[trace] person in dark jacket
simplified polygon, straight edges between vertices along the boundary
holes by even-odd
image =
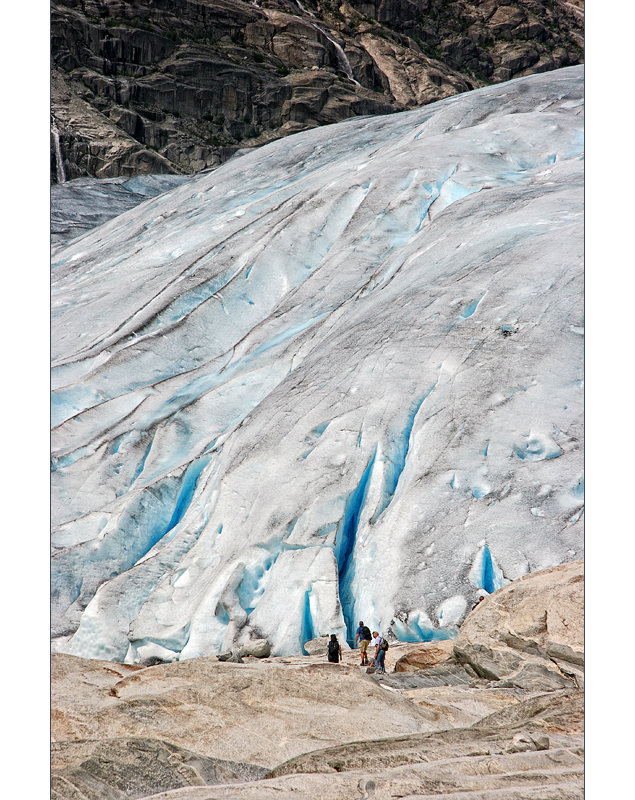
[[[367,653],[368,646],[372,640],[370,629],[364,625],[364,622],[360,620],[358,628],[356,632],[355,646],[357,647],[359,641],[359,646],[361,657],[361,665],[364,666],[369,664]]]
[[[334,663],[338,663],[342,658],[341,647],[339,643],[335,634],[331,634],[330,640],[328,644],[328,661]]]

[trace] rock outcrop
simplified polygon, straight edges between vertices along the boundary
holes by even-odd
[[[441,794],[468,800],[576,800],[583,797],[583,692],[574,685],[567,688],[513,686],[510,681],[479,678],[472,667],[442,658],[452,655],[445,641],[423,645],[399,642],[388,650],[388,675],[370,677],[359,665],[359,651],[344,649],[342,664],[327,664],[325,654],[264,659],[245,654],[245,663],[220,663],[210,657],[147,667],[89,660],[57,653],[52,656],[52,797],[57,800],[119,800],[144,797],[150,800],[203,800],[284,797],[305,800],[326,796],[344,800],[357,796],[379,800],[400,796],[431,798]],[[560,621],[533,635],[543,650],[570,647],[573,661],[582,661],[578,606],[582,587],[580,563],[532,574],[491,595],[468,616],[457,652],[463,658],[474,649],[491,623],[490,638],[503,642],[511,630],[534,625],[541,608],[559,609]],[[415,664],[417,659],[435,664],[412,672],[390,671],[395,664]]]
[[[397,691],[388,691],[355,666],[328,664],[324,655],[291,663],[262,660],[235,663],[206,658],[153,666],[131,672],[122,665],[53,653],[52,660],[52,733],[54,741],[151,737],[199,753],[207,758],[251,763],[270,768],[301,753],[349,741],[394,736],[440,729],[439,723]]]
[[[265,768],[243,763],[207,758],[164,741],[146,737],[54,742],[51,747],[51,800],[65,800],[69,798],[106,798],[110,800],[148,796],[157,792],[191,786],[233,783],[261,779],[270,772]]]
[[[348,800],[361,787],[363,796],[382,798],[414,794],[419,797],[460,792],[462,800],[493,800],[506,790],[505,799],[582,798],[583,769],[583,693],[578,689],[541,692],[501,687],[483,680],[467,681],[463,687],[399,688],[399,672],[377,679],[348,664],[359,655],[348,650],[343,665],[326,665],[323,656],[221,664],[209,658],[143,668],[53,654],[52,675],[52,797],[56,800],[114,800],[143,797],[166,800],[212,800],[216,798],[333,797]],[[426,670],[417,673],[425,681]],[[399,649],[418,647],[400,644]]]
[[[530,689],[552,689],[583,685],[584,647],[583,641],[584,561],[575,561],[523,577],[499,590],[479,604],[465,621],[454,644],[454,653],[458,660],[468,664],[481,676],[490,680],[503,680],[515,686]]]
[[[449,4],[440,0],[378,0],[349,2],[273,0],[249,3],[238,0],[53,0],[51,23],[52,59],[51,182],[60,182],[81,176],[112,177],[154,173],[193,173],[226,161],[239,147],[259,145],[290,133],[360,115],[383,114],[416,106],[490,83],[579,63],[582,58],[583,7],[561,2],[510,2],[463,0]]]

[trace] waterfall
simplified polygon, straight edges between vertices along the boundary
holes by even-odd
[[[51,121],[51,131],[53,135],[55,146],[56,174],[58,184],[66,182],[66,177],[62,157],[59,131],[54,121]]]
[[[310,11],[304,7],[300,1],[301,0],[295,0],[296,4],[300,9],[303,13],[305,13],[314,18],[315,18],[315,15]]]
[[[310,23],[315,29],[319,31],[332,43],[335,48],[339,64],[342,70],[352,82],[361,87],[361,85],[355,78],[349,61],[342,47],[322,29],[314,23]]]

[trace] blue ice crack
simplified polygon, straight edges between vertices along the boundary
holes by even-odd
[[[310,605],[310,588],[305,593],[301,631],[300,644],[301,652],[306,655],[309,655],[304,646],[306,642],[312,640],[315,636],[311,612]]]
[[[463,308],[460,315],[462,319],[467,319],[475,313],[478,306],[482,300],[485,296],[486,292],[484,292],[480,297],[474,300]]]
[[[347,640],[353,644],[355,635],[354,598],[352,585],[355,569],[353,555],[361,513],[366,499],[372,471],[376,459],[377,451],[377,446],[356,488],[352,491],[347,500],[344,513],[337,530],[335,547],[334,549],[338,567],[339,595],[347,631]]]
[[[407,417],[405,425],[400,435],[394,440],[391,451],[389,451],[382,493],[382,498],[378,509],[370,522],[374,524],[379,517],[392,501],[401,475],[403,471],[411,444],[412,432],[417,415],[424,402],[438,384],[438,377],[427,391],[411,407]]]

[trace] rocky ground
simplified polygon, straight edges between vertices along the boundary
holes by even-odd
[[[584,1],[488,0],[353,0],[340,4],[331,0],[163,0],[53,0],[51,23],[52,58],[51,183],[84,176],[121,177],[154,173],[190,174],[222,163],[241,147],[252,147],[298,131],[360,115],[383,114],[418,106],[470,89],[582,62]]]
[[[583,562],[573,562],[525,577],[488,596],[467,618],[455,641],[420,644],[394,643],[387,652],[385,677],[367,674],[356,651],[345,650],[343,664],[328,664],[323,653],[285,658],[244,657],[242,663],[203,658],[146,667],[52,655],[52,797],[61,800],[115,800],[142,797],[166,800],[211,800],[215,798],[317,798],[459,797],[463,800],[548,800],[583,797]]]

